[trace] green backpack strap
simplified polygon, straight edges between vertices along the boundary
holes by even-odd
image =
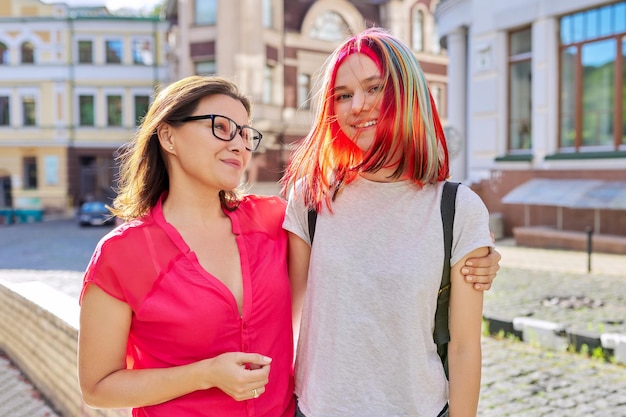
[[[448,369],[447,350],[450,339],[449,326],[449,305],[451,284],[450,279],[450,261],[452,253],[453,229],[453,225],[455,212],[456,194],[459,183],[445,182],[443,189],[441,203],[441,212],[444,236],[444,264],[439,292],[438,291],[437,307],[435,315],[435,326],[433,336],[437,346],[437,350],[443,364],[446,377],[448,377]]]

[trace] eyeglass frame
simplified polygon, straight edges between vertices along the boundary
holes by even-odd
[[[258,134],[258,139],[254,148],[248,148],[246,145],[246,149],[250,151],[254,151],[258,149],[263,136],[261,132],[254,128],[248,125],[239,125],[232,119],[226,116],[218,114],[209,114],[205,115],[188,116],[180,120],[180,122],[185,122],[201,120],[211,120],[212,124],[211,125],[212,134],[219,140],[227,142],[233,141],[238,132],[243,139],[242,130],[246,128],[250,129]],[[221,137],[216,134],[214,129],[215,125],[214,121],[215,117],[221,117],[226,119],[237,127],[236,128],[233,132],[234,132],[229,139],[225,139]],[[257,138],[256,134],[253,138]]]

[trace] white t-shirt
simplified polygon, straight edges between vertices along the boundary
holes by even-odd
[[[318,214],[296,358],[296,392],[302,412],[308,417],[410,417],[435,417],[447,403],[448,385],[433,339],[434,317],[443,264],[444,250],[440,203],[443,183],[420,188],[411,182],[378,183],[359,178],[345,188],[332,205],[332,214],[325,208]],[[492,245],[488,223],[488,212],[479,197],[465,185],[458,188],[451,264],[453,265],[474,249]],[[283,227],[309,242],[307,211],[301,198],[294,198],[292,193]]]

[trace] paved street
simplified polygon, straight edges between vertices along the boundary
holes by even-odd
[[[485,294],[485,315],[507,321],[517,317],[527,317],[560,323],[566,328],[590,334],[611,333],[626,334],[626,256],[592,254],[592,273],[587,273],[587,257],[584,253],[514,247],[509,239],[498,243],[498,249],[503,255],[502,268],[492,290]],[[507,338],[483,337],[483,384],[479,412],[480,417],[503,416],[530,417],[554,416],[581,417],[626,417],[626,367],[587,357],[578,353],[556,352]],[[82,273],[97,242],[110,228],[79,228],[74,221],[63,220],[32,224],[0,226],[0,282],[42,281],[76,298],[80,290]],[[38,414],[31,411],[46,405],[1,354],[0,357],[0,415],[9,417],[58,416],[54,414]],[[11,412],[7,415],[2,405],[11,398]],[[12,390],[12,397],[2,396],[8,390]],[[24,405],[15,404],[17,397]]]

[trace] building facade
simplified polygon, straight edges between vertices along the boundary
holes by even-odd
[[[436,36],[434,13],[439,0],[169,0],[164,8],[167,20],[171,23],[169,34],[170,50],[170,78],[175,79],[194,74],[218,74],[234,80],[254,101],[254,126],[263,132],[264,136],[260,151],[253,155],[247,179],[254,193],[279,193],[278,181],[288,160],[293,144],[305,136],[312,122],[313,91],[325,61],[338,44],[367,27],[378,26],[386,28],[412,46],[423,68],[442,117],[446,117],[447,57]]]
[[[473,185],[493,212],[502,212],[507,235],[516,227],[547,226],[562,230],[581,231],[591,228],[601,234],[626,235],[626,5],[626,1],[586,0],[555,1],[551,0],[444,0],[437,6],[436,15],[440,35],[448,53],[448,129],[460,137],[464,146],[461,158],[453,171],[453,176]],[[508,193],[534,179],[550,180],[530,183],[527,187],[528,196],[514,204],[506,204]],[[584,195],[580,189],[598,184]]]
[[[84,201],[92,199],[106,200],[114,194],[112,188],[116,173],[115,158],[118,147],[128,141],[148,108],[156,86],[167,82],[167,46],[165,40],[167,24],[159,17],[133,17],[113,16],[104,8],[74,8],[62,3],[45,4],[37,0],[5,0],[0,3],[0,207],[39,208],[48,213],[65,213]]]

